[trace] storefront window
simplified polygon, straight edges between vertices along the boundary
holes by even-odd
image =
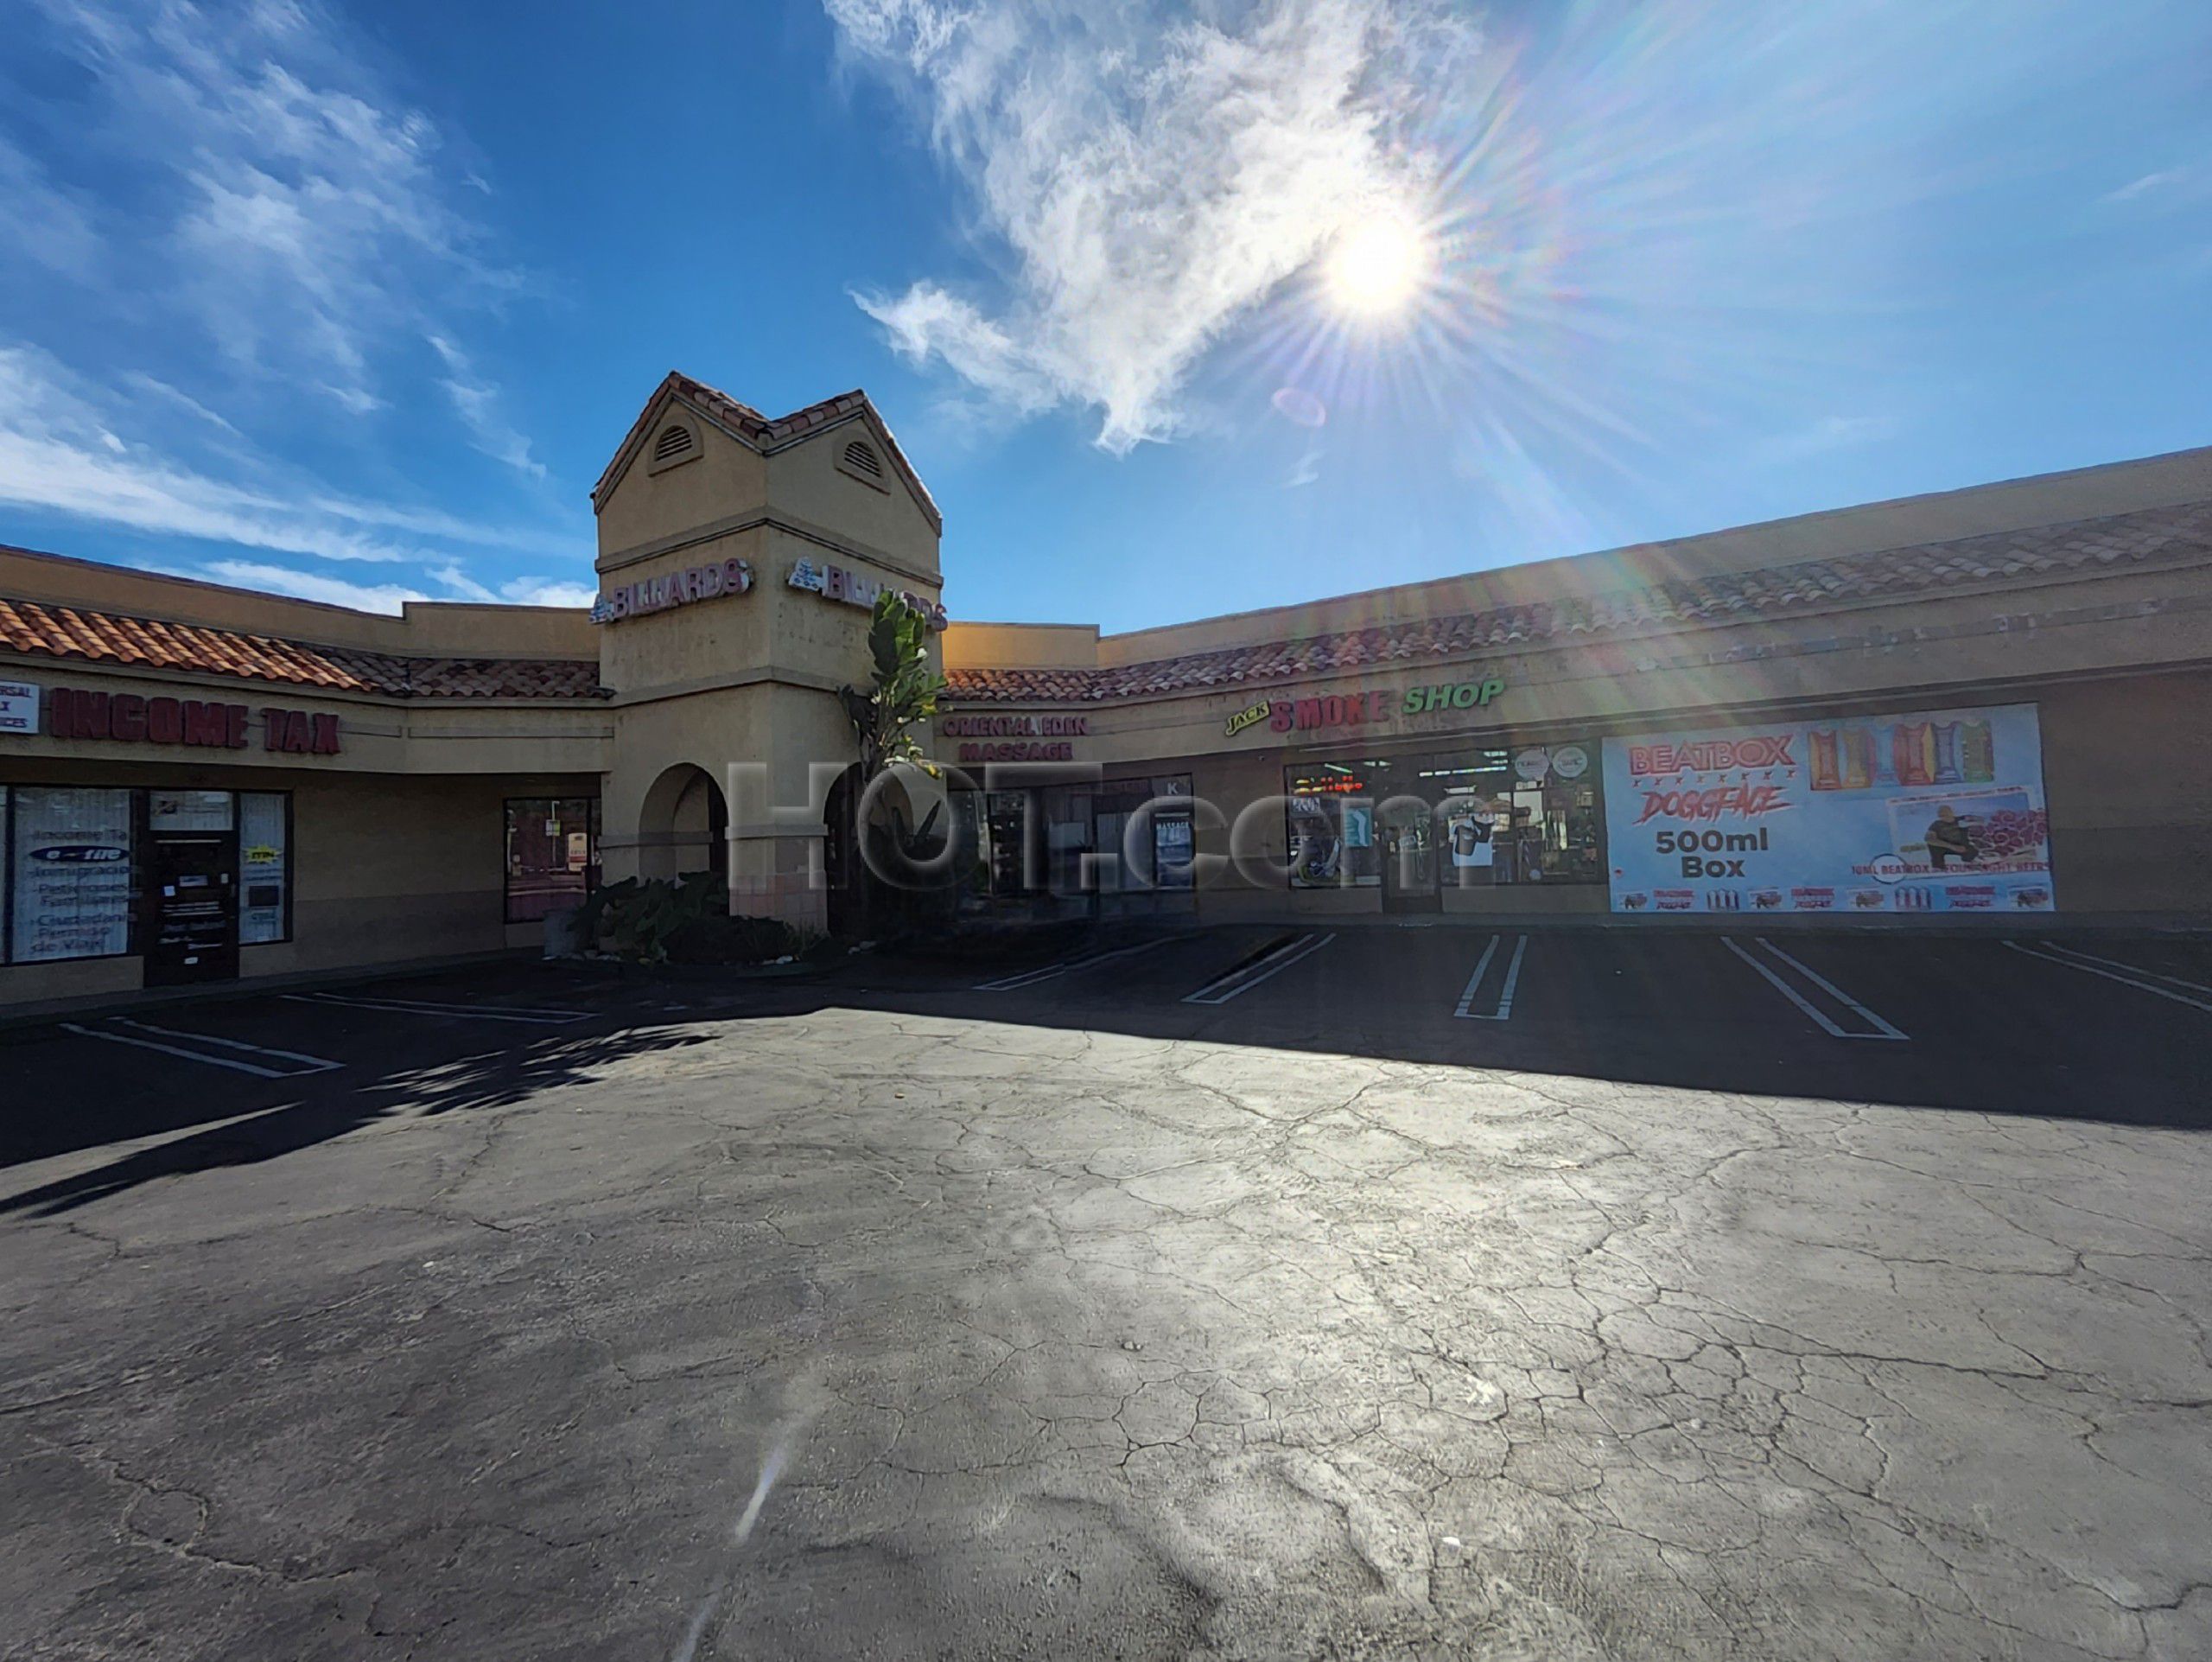
[[[1382,885],[1392,891],[1548,882],[1598,882],[1605,880],[1594,744],[1480,748],[1422,755],[1307,764],[1286,769],[1291,886],[1298,888]]]
[[[1061,901],[1093,893],[1111,897],[1158,889],[1191,890],[1195,852],[1190,774],[1054,786],[1031,789],[957,792],[952,799],[964,899],[971,907],[1010,900]],[[1128,844],[1128,833],[1148,804],[1156,804],[1139,825],[1134,858]]]
[[[238,938],[241,946],[280,942],[290,937],[290,890],[289,868],[290,798],[283,793],[245,793],[238,798],[240,886]]]
[[[994,791],[987,793],[985,806],[989,893],[995,897],[1007,898],[1027,894],[1032,886],[1028,880],[1028,793],[1021,791]]]
[[[505,920],[511,923],[539,920],[554,911],[576,906],[598,883],[599,800],[595,798],[509,799],[505,806]]]
[[[127,789],[18,786],[8,793],[11,834],[9,848],[9,961],[21,963],[120,955],[130,950],[135,886],[132,859],[134,793]]]
[[[1373,812],[1376,799],[1394,795],[1391,764],[1328,762],[1285,769],[1290,886],[1306,888],[1379,885],[1381,875],[1375,840]]]
[[[156,831],[230,831],[234,826],[234,803],[232,793],[225,791],[157,789],[148,793],[148,829]]]

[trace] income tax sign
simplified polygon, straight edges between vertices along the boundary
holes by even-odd
[[[1740,728],[1652,733],[1605,740],[1602,759],[1612,910],[1628,914],[1828,913],[1847,916],[1905,919],[1961,913],[2007,914],[2054,911],[2038,725],[2033,705],[2016,705],[1803,720]]]

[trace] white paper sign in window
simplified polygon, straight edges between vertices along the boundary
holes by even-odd
[[[12,961],[30,962],[116,955],[128,951],[133,894],[131,793],[126,789],[16,787],[11,878],[13,907]]]

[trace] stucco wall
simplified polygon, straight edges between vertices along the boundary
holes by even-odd
[[[2062,914],[2183,914],[2212,921],[2212,671],[2081,682],[2049,688],[2038,697],[2047,799],[2051,818],[2055,890]]]
[[[292,793],[293,931],[290,941],[241,947],[240,978],[480,953],[536,944],[539,925],[508,926],[505,920],[504,804],[511,797],[590,797],[599,793],[595,774],[465,777],[397,776],[54,761],[35,767],[0,766],[0,783],[288,791]],[[142,978],[140,959],[129,958],[0,967],[0,1005],[137,990]]]

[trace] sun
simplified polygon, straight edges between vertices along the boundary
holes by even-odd
[[[1324,268],[1328,294],[1338,309],[1357,318],[1382,319],[1402,312],[1411,302],[1427,277],[1433,256],[1427,239],[1419,226],[1397,214],[1381,214],[1353,224],[1342,233],[1327,256]]]

